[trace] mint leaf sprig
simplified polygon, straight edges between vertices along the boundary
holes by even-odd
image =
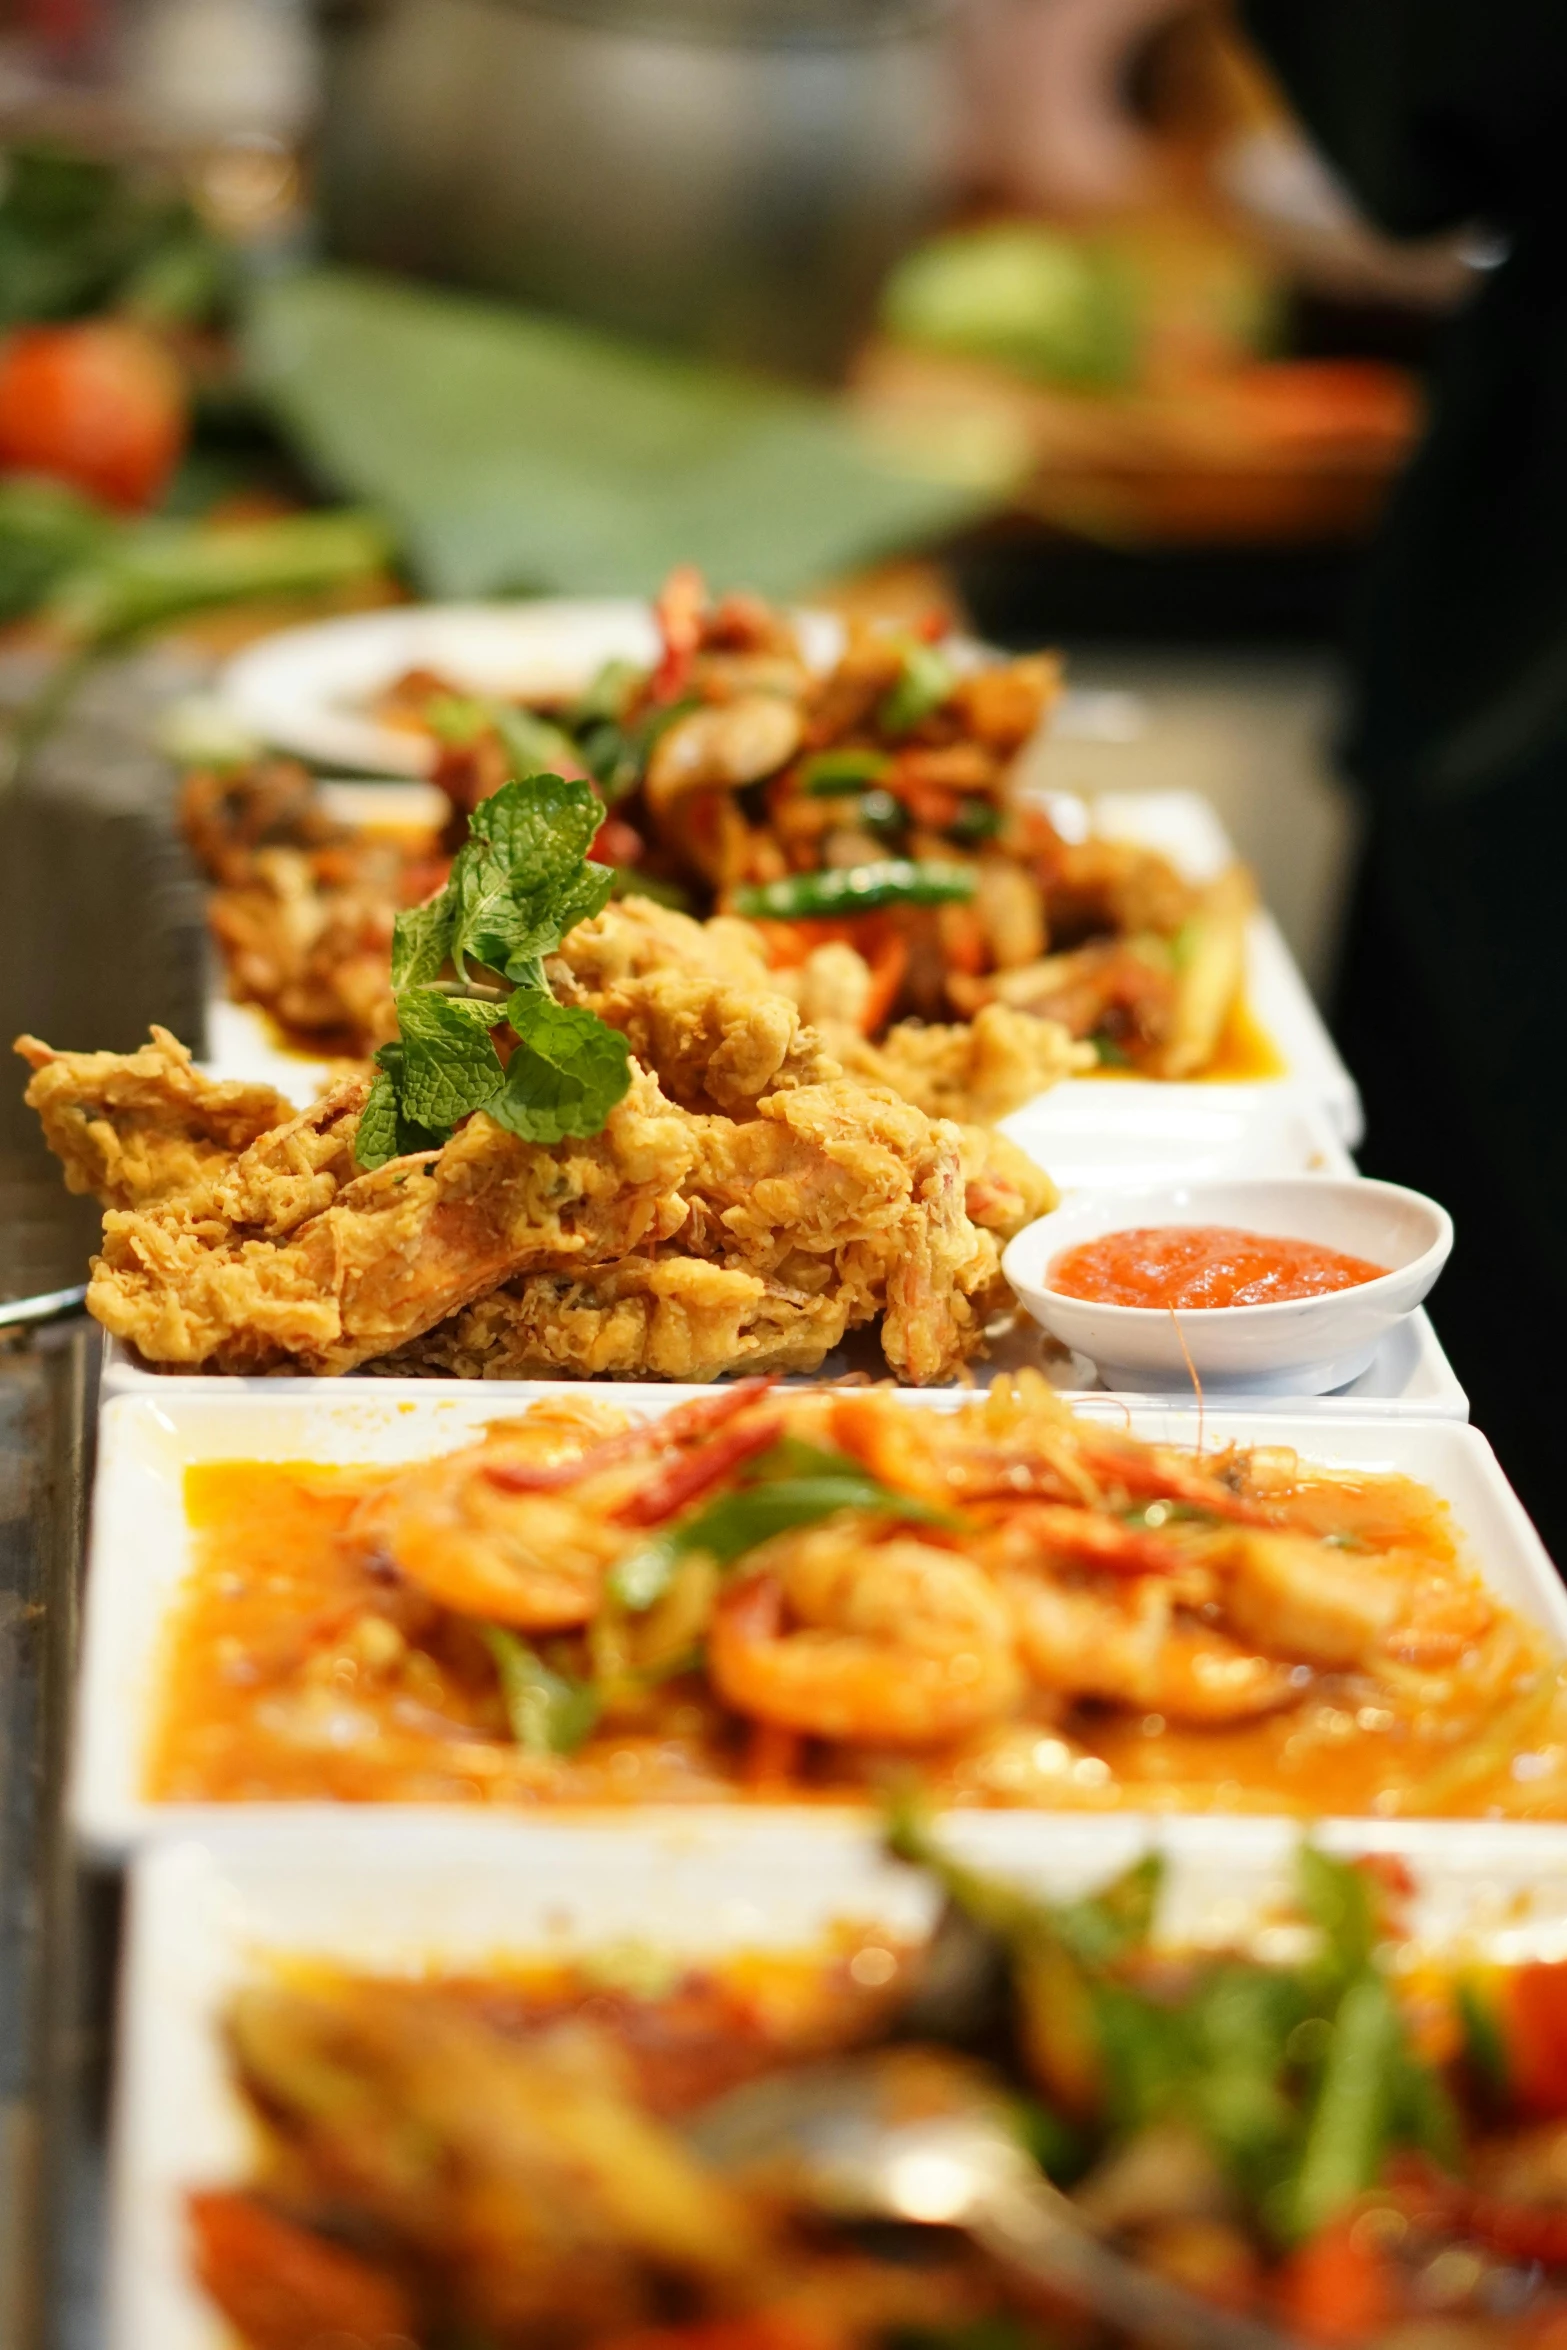
[[[584,1008],[560,1005],[549,992],[543,962],[574,926],[600,911],[613,890],[613,871],[587,860],[604,811],[588,783],[545,773],[511,781],[472,812],[469,834],[441,891],[429,901],[396,917],[391,974],[400,1035],[376,1054],[377,1072],[357,1131],[356,1158],[367,1172],[400,1155],[438,1149],[464,1117],[479,1109],[525,1141],[546,1144],[597,1134],[630,1085],[629,1048],[621,1035]],[[506,1030],[516,1042],[504,1063],[496,1040]]]

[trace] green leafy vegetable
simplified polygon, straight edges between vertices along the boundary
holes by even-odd
[[[490,1033],[498,1015],[494,1007],[417,988],[397,998],[402,1048],[399,1109],[409,1120],[431,1130],[449,1129],[473,1110],[487,1106],[502,1084],[502,1068]]]
[[[1509,2071],[1505,2039],[1496,2010],[1473,1981],[1464,1980],[1457,1986],[1456,2003],[1468,2066],[1486,2095],[1500,2103],[1509,2090]]]
[[[576,1751],[590,1734],[598,1718],[599,1701],[592,1687],[551,1669],[521,1637],[501,1627],[480,1626],[480,1635],[495,1662],[511,1732],[519,1745],[533,1753],[569,1754]]]
[[[520,987],[507,1002],[507,1022],[518,1039],[499,1092],[485,1105],[495,1121],[528,1142],[550,1144],[600,1131],[610,1111],[629,1085],[629,1047],[625,1038],[585,1008],[559,1005],[549,994]]]
[[[851,1456],[786,1437],[748,1465],[745,1481],[633,1549],[618,1561],[608,1577],[610,1590],[628,1612],[645,1612],[664,1594],[681,1559],[701,1551],[725,1568],[772,1536],[850,1509],[916,1522],[957,1523],[950,1515],[885,1485],[865,1471]]]
[[[541,773],[515,781],[479,804],[470,815],[470,837],[454,862],[447,888],[458,906],[449,953],[461,978],[470,959],[524,985],[545,988],[542,961],[575,925],[602,910],[613,884],[608,870],[585,861],[602,819],[602,805],[586,783]]]
[[[586,782],[546,774],[514,779],[476,809],[444,889],[427,904],[397,916],[391,961],[400,1037],[377,1054],[379,1074],[355,1143],[359,1165],[372,1169],[401,1152],[439,1145],[463,1118],[481,1109],[523,1140],[545,1144],[597,1133],[630,1084],[629,1050],[623,1037],[585,1009],[557,1004],[547,987],[544,959],[576,924],[601,910],[614,884],[610,871],[586,860],[602,818],[602,805]],[[507,1059],[499,1048],[503,1031],[516,1041]]]
[[[924,1815],[904,1802],[888,1819],[891,1850],[935,1873],[957,1910],[1001,1944],[1035,2081],[1060,2084],[1071,2121],[1093,2109],[1095,2160],[1165,2120],[1196,2129],[1258,2221],[1285,2243],[1306,2240],[1376,2184],[1390,2149],[1416,2147],[1440,2167],[1455,2169],[1462,2144],[1458,2119],[1439,2073],[1420,2058],[1377,1954],[1386,1931],[1381,1890],[1370,1871],[1306,1847],[1300,1861],[1301,1906],[1318,1930],[1318,1947],[1299,1964],[1276,1967],[1236,1956],[1189,1963],[1173,1973],[1145,1967],[1162,1872],[1152,1855],[1088,1898],[1051,1905],[957,1863],[934,1843]],[[1472,1998],[1464,2014],[1476,2074],[1495,2080],[1485,2011]]]

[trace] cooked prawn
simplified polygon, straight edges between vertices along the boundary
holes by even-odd
[[[600,1607],[605,1572],[628,1543],[625,1531],[568,1493],[506,1490],[488,1472],[495,1458],[494,1448],[477,1448],[412,1469],[359,1507],[350,1537],[388,1555],[402,1575],[458,1614],[532,1631],[560,1630],[588,1623]]]
[[[980,1569],[956,1554],[905,1536],[868,1548],[859,1529],[831,1522],[808,1532],[781,1537],[756,1555],[761,1571],[733,1587],[719,1604],[709,1639],[708,1673],[721,1698],[736,1710],[808,1735],[869,1745],[917,1747],[947,1743],[1012,1711],[1023,1691],[1010,1612],[994,1584]]]
[[[1249,1652],[1228,1635],[1181,1611],[1166,1583],[1152,1577],[1097,1587],[1068,1585],[1048,1578],[1015,1574],[1006,1578],[1006,1590],[1014,1608],[1019,1652],[1031,1678],[1044,1689],[1076,1697],[1093,1697],[1155,1710],[1170,1719],[1212,1726],[1246,1720],[1296,1702],[1311,1675],[1267,1655]]]

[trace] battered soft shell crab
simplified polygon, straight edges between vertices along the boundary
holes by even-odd
[[[812,1370],[848,1332],[879,1321],[885,1359],[899,1378],[917,1384],[946,1378],[982,1346],[985,1325],[1005,1303],[998,1258],[1006,1239],[1057,1200],[1049,1178],[1001,1136],[930,1117],[886,1088],[848,1076],[786,998],[699,970],[643,969],[625,941],[611,982],[617,913],[609,911],[558,975],[633,1044],[632,1084],[597,1135],[550,1146],[526,1143],[479,1111],[440,1147],[360,1172],[353,1148],[371,1077],[347,1076],[300,1114],[270,1088],[213,1081],[165,1030],[135,1054],[61,1053],[30,1037],[17,1045],[35,1073],[27,1092],[73,1191],[96,1193],[106,1210],[88,1309],[151,1363],[190,1371],[340,1373],[360,1367],[490,1377],[588,1375],[707,1380],[734,1369]]]

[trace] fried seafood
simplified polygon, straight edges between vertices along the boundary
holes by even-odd
[[[195,1072],[185,1049],[162,1032],[137,1055],[63,1055],[24,1039],[35,1074],[28,1092],[75,1188],[99,1191],[107,1212],[88,1302],[99,1322],[155,1364],[226,1371],[342,1372],[364,1364],[492,1377],[563,1371],[704,1380],[738,1367],[814,1369],[848,1331],[879,1320],[888,1363],[916,1382],[946,1377],[981,1344],[985,1321],[1003,1303],[998,1244],[1055,1201],[1048,1179],[999,1137],[972,1136],[839,1073],[783,998],[740,999],[720,983],[663,972],[623,984],[615,1009],[647,1061],[598,1134],[549,1146],[527,1143],[478,1112],[443,1145],[361,1173],[353,1155],[370,1079],[347,1077],[303,1114],[263,1088],[222,1085]]]
[[[1045,657],[986,664],[931,631],[907,633],[854,622],[831,670],[812,669],[787,618],[746,597],[710,603],[693,575],[680,573],[657,605],[665,655],[651,670],[613,661],[583,694],[524,708],[466,697],[426,672],[398,681],[381,715],[432,733],[453,817],[441,841],[393,841],[332,826],[285,763],[268,761],[245,777],[196,776],[186,790],[186,832],[217,883],[212,919],[236,995],[265,1005],[289,1033],[329,1050],[366,1052],[393,1034],[384,982],[392,915],[422,898],[439,872],[432,855],[461,847],[472,813],[514,776],[546,771],[591,779],[605,811],[591,854],[626,894],[642,888],[718,918],[710,959],[752,985],[790,993],[845,1067],[942,1114],[993,1120],[1068,1072],[1105,1060],[1163,1078],[1198,1075],[1213,1063],[1242,992],[1250,887],[1239,869],[1198,888],[1155,851],[1112,839],[1068,840],[1020,783],[1020,763],[1060,688],[1056,663]],[[966,1056],[964,1029],[987,1006],[1010,1015]],[[692,951],[663,926],[669,959],[684,964]]]
[[[170,1668],[150,1785],[162,1800],[335,1796],[353,1800],[626,1801],[862,1791],[901,1756],[916,1758],[933,1794],[963,1802],[1562,1817],[1567,1810],[1567,1693],[1538,1636],[1497,1601],[1459,1554],[1442,1503],[1402,1478],[1315,1469],[1273,1448],[1196,1458],[1072,1416],[1035,1373],[954,1410],[928,1411],[868,1389],[784,1393],[758,1377],[642,1421],[585,1397],[539,1406],[464,1450],[393,1473],[221,1464],[190,1473],[199,1555]]]
[[[943,623],[912,632],[851,620],[839,659],[825,673],[809,666],[790,621],[750,598],[709,602],[693,574],[681,572],[657,605],[665,655],[651,670],[613,661],[575,704],[563,696],[524,712],[468,701],[471,745],[457,750],[447,721],[436,773],[463,808],[504,779],[517,727],[541,729],[594,779],[608,806],[602,853],[622,868],[622,883],[682,891],[693,910],[740,913],[757,920],[768,960],[785,978],[830,955],[798,982],[811,1020],[841,1022],[875,1045],[902,1019],[961,1021],[992,1000],[1062,1025],[1095,1056],[1163,1077],[1195,1075],[1212,1062],[1242,987],[1249,886],[1238,870],[1205,888],[1188,883],[1160,853],[1116,839],[1067,839],[1021,781],[1021,764],[1061,686],[1052,657],[987,662],[949,641]],[[439,709],[438,681],[418,681],[427,709]],[[898,1083],[896,1052],[883,1081]]]
[[[213,883],[207,914],[234,999],[262,1007],[290,1040],[331,1056],[364,1057],[397,1033],[391,1006],[390,957],[395,915],[425,898],[445,872],[435,839],[419,831],[383,831],[337,823],[324,810],[308,772],[291,762],[267,759],[244,771],[194,772],[183,786],[180,815],[187,844]]]
[[[697,978],[724,980],[730,989],[729,1034],[709,1039],[692,1031],[685,1057],[692,1064],[709,1045],[726,1053],[716,1070],[719,1086],[729,1088],[737,1052],[754,1068],[765,1068],[775,1053],[761,1038],[775,1038],[779,1074],[803,1021],[841,1070],[871,1086],[889,1089],[933,1118],[950,1118],[967,1125],[991,1125],[1068,1076],[1093,1066],[1092,1048],[1076,1043],[1061,1023],[998,1003],[982,1007],[972,1022],[931,1024],[912,1019],[893,1024],[877,1044],[866,1032],[875,974],[862,955],[842,939],[814,947],[793,967],[771,968],[761,927],[729,916],[702,922],[631,896],[570,933],[552,970],[561,1000],[583,1003],[636,1041],[651,1020],[680,1020],[682,1006],[698,998]],[[721,1107],[733,1107],[733,1095],[715,1090],[711,1072],[703,1090]],[[667,1090],[680,1092],[661,1060],[660,1073]],[[748,1032],[743,1049],[735,1031]]]
[[[168,1197],[197,1192],[257,1140],[292,1117],[292,1106],[270,1086],[213,1080],[195,1069],[190,1052],[164,1029],[154,1027],[151,1043],[132,1054],[58,1052],[31,1035],[17,1039],[16,1049],[34,1071],[25,1099],[39,1114],[46,1141],[62,1163],[67,1187],[72,1193],[95,1195],[111,1210],[149,1206]]]

